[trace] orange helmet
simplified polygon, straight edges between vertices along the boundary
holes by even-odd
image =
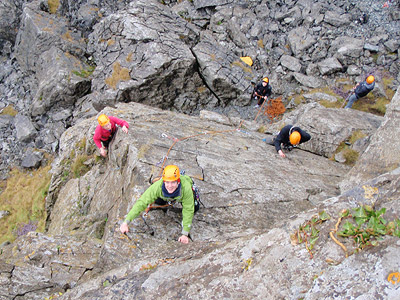
[[[267,77],[266,77],[261,80],[267,83],[269,82],[269,78]]]
[[[297,131],[295,131],[291,133],[289,137],[290,141],[290,142],[292,145],[296,145],[299,144],[300,140],[301,140],[301,136],[299,132]]]
[[[175,181],[179,180],[180,176],[180,172],[178,167],[175,165],[169,165],[164,168],[162,176],[163,181]]]
[[[372,84],[375,80],[374,76],[373,75],[369,75],[366,79],[366,81],[368,84]]]
[[[104,127],[103,126],[107,125],[110,121],[109,117],[104,114],[102,114],[97,118],[99,119],[97,119],[100,125],[100,126]]]

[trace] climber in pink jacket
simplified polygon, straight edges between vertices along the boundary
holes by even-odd
[[[126,121],[117,118],[112,116],[108,116],[102,113],[98,118],[99,125],[96,127],[94,136],[93,137],[94,142],[99,149],[102,156],[105,157],[107,156],[107,150],[110,143],[113,137],[117,130],[117,125],[121,126],[123,132],[128,133],[129,125]]]

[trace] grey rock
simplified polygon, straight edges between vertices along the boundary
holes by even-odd
[[[324,18],[324,22],[336,27],[345,26],[349,24],[351,22],[350,17],[348,14],[340,14],[334,11],[328,10],[325,15]]]
[[[21,68],[24,72],[29,74],[36,71],[39,66],[40,68],[39,59],[40,55],[52,47],[56,47],[66,52],[77,55],[84,55],[85,44],[81,38],[79,32],[70,31],[65,20],[49,14],[38,9],[39,1],[33,1],[25,5],[23,11],[20,30],[18,32],[15,44],[15,56]]]
[[[364,45],[363,40],[345,36],[337,38],[333,41],[329,50],[332,54],[336,56],[342,63],[347,64],[350,58],[358,57],[363,53]]]
[[[303,94],[303,97],[309,100],[312,100],[317,102],[321,100],[325,100],[331,102],[336,102],[338,99],[334,96],[325,93],[317,92],[316,93],[308,94]]]
[[[398,111],[399,113],[400,92],[399,87],[391,102],[387,107],[387,110],[381,127],[371,136],[369,145],[366,151],[358,160],[356,164],[346,176],[341,185],[341,189],[344,191],[350,189],[354,184],[358,184],[367,180],[373,178],[397,168],[399,164],[399,157],[396,153],[400,150],[400,143],[399,139],[395,138],[399,133],[399,129],[397,125]]]
[[[319,70],[318,65],[313,63],[309,63],[307,66],[306,71],[306,75],[310,76],[314,76],[319,75]]]
[[[379,46],[374,45],[367,43],[364,45],[364,49],[369,51],[372,52],[379,52]]]
[[[193,2],[196,9],[199,9],[211,7],[222,6],[228,4],[230,4],[234,1],[230,0],[194,0]]]
[[[340,163],[345,163],[346,161],[346,159],[343,154],[343,151],[340,152],[335,154],[334,155],[335,162],[336,161]]]
[[[57,294],[66,289],[73,288],[82,277],[88,269],[93,268],[100,253],[99,245],[97,241],[90,239],[80,241],[73,237],[67,240],[61,236],[46,236],[42,234],[34,232],[30,232],[27,236],[22,237],[12,244],[5,247],[2,255],[4,259],[8,261],[8,264],[1,263],[0,267],[3,278],[7,278],[7,286],[6,295],[16,297],[22,290],[26,297],[32,299],[42,299],[47,295]],[[7,248],[16,246],[14,256],[9,256],[10,252],[7,252]],[[10,269],[12,261],[16,264],[18,257],[22,262]]]
[[[94,26],[94,31],[89,37],[88,51],[92,52],[97,64],[92,83],[92,91],[101,95],[100,101],[108,105],[120,101],[128,102],[133,101],[142,102],[146,104],[156,106],[161,104],[161,108],[169,108],[174,106],[174,102],[181,97],[187,97],[185,93],[176,97],[176,93],[171,93],[171,85],[176,90],[182,91],[186,90],[197,95],[201,103],[207,102],[209,93],[202,94],[196,91],[202,87],[199,76],[194,74],[195,59],[188,45],[197,39],[197,34],[193,26],[188,25],[186,21],[175,14],[166,7],[154,1],[136,1],[127,9],[109,17],[104,18]],[[141,12],[145,10],[149,14],[145,16]]]
[[[90,79],[80,74],[87,74],[84,72],[89,72],[90,68],[86,63],[82,62],[71,54],[66,53],[55,47],[53,47],[39,56],[39,65],[37,68],[37,76],[39,80],[39,86],[32,105],[31,110],[32,116],[39,116],[44,114],[50,110],[55,110],[58,108],[63,108],[63,113],[56,113],[53,117],[54,120],[60,120],[60,118],[67,118],[72,114],[70,110],[73,106],[76,100],[90,91],[91,85]]]
[[[278,131],[286,124],[293,124],[307,131],[312,137],[310,141],[299,146],[307,150],[329,158],[334,154],[341,143],[346,140],[356,131],[362,131],[366,136],[370,136],[375,133],[383,121],[382,117],[377,116],[359,111],[331,108],[325,108],[316,103],[310,103],[302,106],[296,111],[286,115],[283,119],[275,124],[269,126],[268,132]]]
[[[370,138],[369,137],[366,137],[359,139],[355,141],[351,148],[356,151],[360,154],[361,154],[365,151],[369,144],[370,140]]]
[[[22,142],[27,142],[31,140],[36,136],[37,132],[31,121],[28,117],[21,114],[17,114],[14,119],[14,125],[16,129],[16,135],[18,140]]]
[[[301,73],[294,72],[293,75],[294,77],[301,85],[312,88],[316,88],[322,86],[323,84],[323,80],[320,79],[320,78],[312,76],[308,76]]]
[[[290,47],[292,51],[296,57],[300,57],[303,52],[304,51],[311,47],[316,41],[316,39],[308,32],[307,28],[301,26],[301,27],[296,28],[291,30],[288,35],[288,40]]]
[[[338,60],[334,57],[330,57],[332,58],[328,58],[322,61],[317,63],[321,75],[331,74],[336,72],[342,70],[342,66]]]
[[[9,128],[13,122],[13,117],[9,115],[0,115],[0,128],[1,130],[5,130]]]
[[[399,48],[400,46],[400,42],[397,40],[388,40],[388,41],[384,43],[384,45],[388,50],[388,51],[392,52],[396,52]]]
[[[359,75],[361,74],[361,70],[360,67],[359,67],[355,65],[350,65],[349,67],[348,65],[347,72],[350,75],[356,76],[354,75]]]
[[[5,0],[0,2],[0,39],[8,40],[10,42],[14,43],[16,38],[16,34],[18,30],[19,22],[19,17],[21,13],[21,5],[20,1]]]
[[[25,168],[38,168],[41,164],[42,161],[44,157],[44,154],[41,152],[36,151],[32,151],[32,149],[31,149],[26,152],[25,153],[22,159],[21,166]]]
[[[232,104],[244,103],[248,103],[248,96],[251,92],[250,85],[250,81],[246,77],[251,69],[239,60],[241,59],[233,53],[228,54],[221,45],[209,35],[204,35],[202,41],[193,48],[193,52],[196,58],[207,85],[220,100],[224,106],[234,100]],[[214,53],[213,54],[210,60],[210,53]],[[247,92],[243,95],[243,91]],[[228,85],[231,88],[227,89]]]
[[[282,55],[280,59],[280,61],[281,65],[292,71],[297,72],[299,72],[301,69],[301,64],[299,60],[299,59],[296,58],[288,55]]]
[[[10,212],[6,210],[1,210],[0,213],[0,219],[1,219],[11,214],[10,213]]]

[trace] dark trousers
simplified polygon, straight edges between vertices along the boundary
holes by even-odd
[[[168,203],[168,202],[160,198],[158,198],[154,203],[158,205],[167,205]],[[194,213],[195,213],[199,210],[200,206],[199,200],[198,202],[195,195],[194,196],[194,202],[195,208]]]

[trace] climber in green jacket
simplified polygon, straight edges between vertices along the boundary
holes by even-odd
[[[162,178],[151,185],[136,202],[119,228],[122,233],[129,232],[128,223],[134,219],[151,204],[166,205],[171,202],[177,201],[182,204],[182,223],[183,225],[182,234],[177,241],[186,244],[189,242],[189,235],[194,214],[199,208],[199,202],[195,196],[194,190],[192,189],[193,183],[192,179],[186,175],[181,175],[178,167],[174,165],[169,165],[164,168]]]

